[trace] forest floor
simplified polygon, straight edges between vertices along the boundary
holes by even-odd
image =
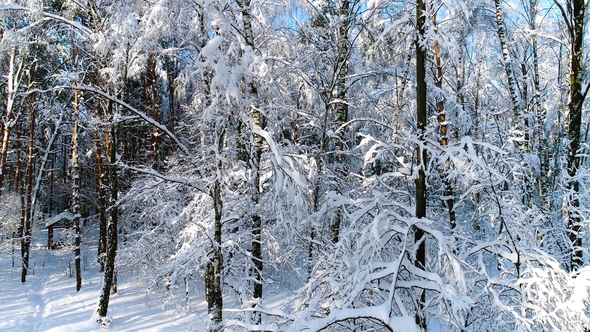
[[[13,268],[11,250],[0,252],[0,331],[30,332],[45,331],[74,331],[79,332],[100,330],[95,314],[103,276],[95,259],[95,248],[84,248],[82,255],[82,289],[76,293],[74,271],[74,257],[70,249],[50,250],[37,241],[33,246],[30,264],[31,270],[25,283],[20,282],[20,247],[15,248],[14,257],[17,262]],[[204,296],[192,296],[188,314],[185,306],[179,307],[177,303],[183,303],[184,295],[175,301],[166,303],[160,295],[147,293],[145,284],[136,280],[133,276],[118,275],[118,292],[111,297],[108,314],[111,320],[108,331],[205,331],[206,310],[203,302]]]

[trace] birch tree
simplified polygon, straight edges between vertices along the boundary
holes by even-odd
[[[0,199],[4,186],[5,176],[7,168],[8,154],[11,131],[16,124],[19,115],[15,112],[17,93],[20,86],[24,70],[24,60],[18,56],[17,47],[12,47],[9,54],[9,64],[6,89],[6,105],[3,125],[2,148],[0,158]]]
[[[251,178],[250,182],[251,190],[251,197],[254,211],[251,215],[252,245],[252,258],[253,264],[252,271],[253,277],[253,308],[258,307],[262,301],[263,289],[262,271],[263,269],[261,232],[262,230],[262,219],[257,209],[260,202],[260,180],[261,172],[260,165],[263,143],[262,137],[252,131],[252,144],[249,153],[249,165],[251,173]],[[244,41],[250,52],[254,52],[254,37],[252,27],[252,19],[250,15],[251,5],[250,0],[238,0],[238,5],[240,9],[242,21]],[[262,116],[260,110],[258,91],[254,81],[248,82],[249,104],[248,108],[251,119],[250,125],[253,129],[258,128],[262,128]],[[252,317],[253,324],[260,324],[262,320],[260,312],[255,312]]]
[[[510,97],[512,106],[512,114],[514,126],[514,130],[518,131],[522,130],[523,132],[529,128],[523,128],[520,123],[522,116],[522,102],[514,71],[514,62],[512,58],[511,53],[508,47],[509,42],[507,37],[506,28],[504,20],[504,14],[501,5],[501,0],[494,0],[496,14],[497,32],[501,47],[502,56],[504,69],[508,80],[508,85],[510,93]]]
[[[587,6],[587,2],[583,0],[576,0],[570,1],[565,4],[556,0],[555,2],[561,13],[563,21],[566,25],[569,41],[569,54],[570,58],[569,75],[569,95],[568,114],[566,119],[568,140],[567,153],[567,171],[569,179],[567,181],[567,221],[570,232],[569,238],[572,246],[570,269],[575,271],[583,266],[582,231],[582,218],[580,214],[580,182],[578,175],[582,167],[579,154],[582,141],[581,130],[583,106],[589,88],[585,81],[584,54],[585,13]]]

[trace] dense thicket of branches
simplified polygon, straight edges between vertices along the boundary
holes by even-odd
[[[0,103],[1,107],[0,206],[22,205],[20,220],[0,219],[1,248],[21,244],[22,282],[26,281],[31,236],[36,224],[67,210],[74,213],[75,234],[71,240],[79,273],[81,246],[95,245],[104,280],[96,313],[106,317],[110,293],[115,292],[117,271],[127,271],[149,282],[150,289],[171,294],[180,286],[189,296],[198,296],[208,303],[210,331],[223,329],[317,331],[321,330],[582,331],[589,328],[587,243],[589,207],[588,126],[585,100],[588,90],[585,1],[418,0],[414,2],[346,0],[290,1],[223,0],[114,1],[110,0],[0,1]],[[77,272],[77,290],[83,285]]]

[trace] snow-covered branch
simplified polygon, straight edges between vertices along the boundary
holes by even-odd
[[[94,93],[103,97],[108,100],[113,102],[121,106],[134,113],[147,123],[157,128],[167,134],[171,139],[175,141],[182,151],[188,155],[190,154],[188,149],[180,141],[177,136],[172,133],[168,128],[157,121],[148,116],[143,112],[135,108],[114,96],[94,87],[82,85],[63,85],[61,86],[56,86],[50,89],[43,90],[41,89],[32,89],[25,94],[27,94],[39,92],[44,93],[44,92],[64,90],[76,90]]]

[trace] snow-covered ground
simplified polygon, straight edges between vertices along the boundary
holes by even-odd
[[[20,282],[20,266],[12,267],[11,253],[6,251],[0,252],[0,331],[30,332],[43,331],[74,331],[79,332],[100,330],[94,314],[102,281],[102,276],[94,259],[97,252],[90,247],[83,251],[83,285],[80,293],[75,290],[75,278],[70,277],[70,268],[74,269],[73,254],[67,249],[49,251],[39,243],[35,243],[31,255],[31,271],[25,284]],[[158,294],[147,294],[145,286],[131,277],[119,275],[118,293],[111,297],[108,315],[111,319],[109,331],[204,331],[206,327],[204,321],[206,314],[204,296],[192,295],[190,312],[186,313],[186,308],[165,306]],[[15,249],[15,260],[20,257],[20,247]]]

